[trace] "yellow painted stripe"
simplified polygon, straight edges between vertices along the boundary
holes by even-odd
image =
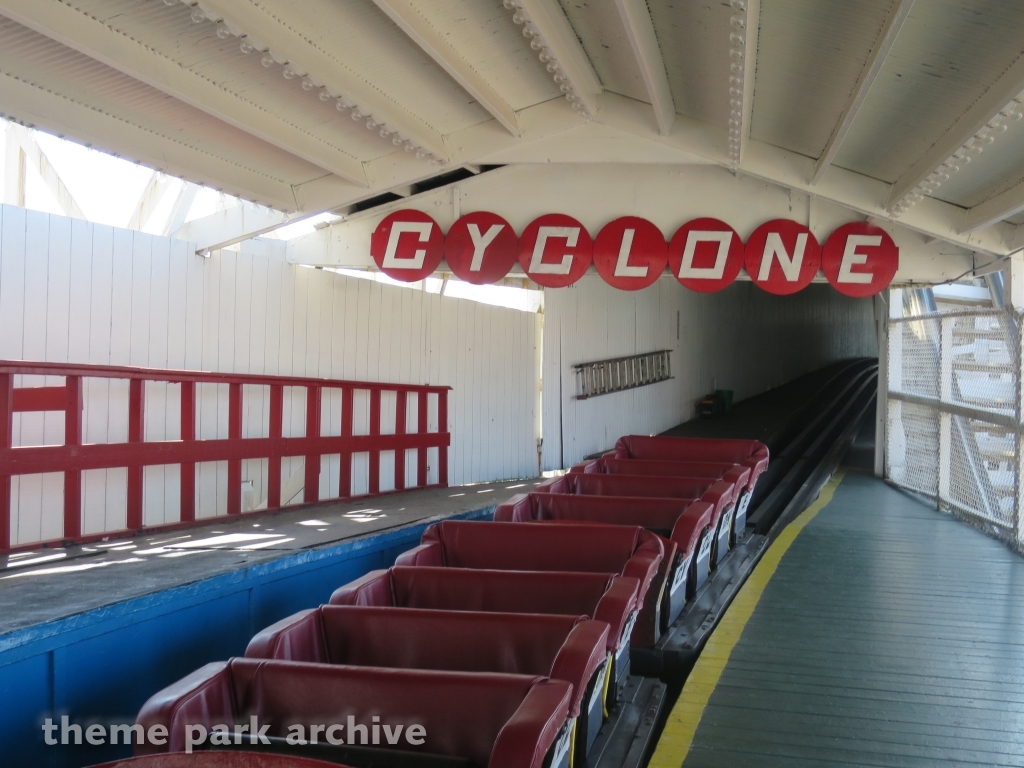
[[[823,488],[816,501],[784,529],[765,554],[728,609],[706,644],[694,668],[691,672],[667,721],[661,738],[648,768],[680,768],[687,755],[709,699],[716,686],[736,644],[784,554],[802,530],[832,499],[836,489],[843,479],[844,471],[840,469]]]

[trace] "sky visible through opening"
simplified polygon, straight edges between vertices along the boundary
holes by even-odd
[[[144,192],[154,179],[154,171],[136,163],[36,130],[30,130],[30,134],[55,170],[88,221],[120,228],[128,227]],[[340,274],[407,288],[442,294],[448,297],[461,298],[531,312],[543,311],[543,291],[496,285],[476,286],[453,279],[428,278],[420,282],[408,284],[392,280],[382,273],[339,269]],[[25,207],[50,214],[65,215],[61,206],[32,163],[28,161],[25,180]],[[186,182],[172,178],[170,186],[141,228],[143,232],[156,235],[173,235],[168,229],[174,206]],[[238,198],[200,185],[194,200],[183,220],[186,223],[241,204]],[[314,232],[317,225],[339,218],[331,214],[322,214],[281,228],[265,236],[271,239],[288,240]],[[0,119],[0,150],[6,149],[8,121]],[[6,179],[6,151],[0,151],[0,180]],[[17,202],[4,193],[4,186],[0,186],[2,202],[13,205]]]

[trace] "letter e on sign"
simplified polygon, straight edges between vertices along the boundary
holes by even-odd
[[[561,214],[549,214],[540,217],[529,224],[520,237],[519,246],[519,260],[524,271],[531,280],[544,287],[556,288],[569,286],[581,278],[592,261],[593,242],[589,234],[580,222],[569,216]]]
[[[889,234],[883,229],[864,222],[854,222],[839,227],[831,234],[822,248],[821,265],[827,279],[836,290],[848,296],[861,298],[875,295],[887,287],[895,276],[899,263],[899,250]]]
[[[518,258],[519,240],[514,230],[505,219],[493,213],[480,211],[464,215],[454,223],[447,233],[444,251],[447,265],[458,278],[466,282],[479,285],[495,283],[506,276]]]
[[[745,247],[745,265],[748,273],[754,283],[767,292],[778,295],[786,295],[798,292],[810,284],[820,267],[821,253],[819,244],[808,228],[791,220],[777,219],[761,225],[750,236]]]
[[[672,273],[684,287],[697,292],[714,292],[724,289],[736,279],[744,264],[744,250],[741,238],[728,224],[713,218],[699,218],[686,223],[675,232],[669,245],[669,263]]]
[[[371,236],[371,255],[379,269],[393,279],[408,282],[416,282],[433,273],[438,267],[444,254],[444,237],[437,223],[427,214],[414,210],[402,210],[391,213],[382,220]]]
[[[652,285],[664,272],[668,256],[666,242],[660,230],[653,224],[645,219],[630,216],[616,219],[603,227],[594,242],[593,259],[596,269],[606,283],[620,290],[638,290]]]

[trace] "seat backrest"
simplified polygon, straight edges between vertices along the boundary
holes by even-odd
[[[266,629],[253,638],[246,652],[247,657],[365,666],[462,671],[478,671],[541,675],[549,675],[555,658],[576,624],[588,620],[586,616],[514,614],[382,607],[326,605],[294,616]],[[307,627],[311,618],[315,620],[318,637],[313,643],[306,639],[312,634]]]
[[[373,715],[392,725],[422,724],[426,730],[425,743],[417,748],[400,739],[398,747],[451,756],[470,757],[479,767],[487,766],[496,737],[522,703],[531,687],[544,679],[538,676],[424,671],[337,666],[325,667],[287,662],[234,659],[229,665],[258,668],[249,680],[235,674],[235,694],[241,716],[256,715],[261,723],[271,723],[271,735],[286,736],[289,724],[346,723],[350,715],[356,723],[371,725]]]
[[[751,490],[761,473],[767,468],[770,454],[766,445],[756,440],[704,438],[685,438],[630,435],[619,438],[613,451],[605,455],[620,458],[681,461],[694,461],[709,462],[726,461],[747,466],[752,470],[750,485]]]
[[[659,476],[578,473],[564,475],[553,480],[544,482],[534,488],[534,492],[567,493],[585,495],[697,499],[711,486],[715,479],[703,477]]]
[[[582,463],[573,468],[578,472],[622,475],[661,476],[682,476],[696,478],[720,479],[726,472],[739,465],[733,462],[699,461],[644,460],[606,457]]]
[[[395,566],[391,570],[396,604],[403,607],[500,612],[582,615],[593,616],[594,608],[612,583],[615,573],[544,572]]]
[[[346,768],[335,762],[330,762],[287,754],[254,753],[239,748],[239,751],[231,751],[195,752],[190,755],[181,753],[150,755],[145,755],[97,765],[92,768]]]
[[[376,605],[461,611],[480,611],[502,613],[531,613],[587,616],[609,624],[609,650],[618,648],[621,638],[620,633],[632,612],[639,609],[639,593],[641,582],[637,578],[597,573],[476,570],[455,568],[395,566],[387,571],[376,571],[335,590],[329,602],[335,605]]]
[[[540,528],[504,522],[445,521],[428,527],[421,540],[423,544],[439,543],[443,554],[443,564],[448,567],[506,570],[567,571],[613,573],[622,573],[627,564],[637,553],[646,552],[653,556],[658,556],[659,543],[649,532],[638,526],[594,526],[582,529],[578,526],[556,525]]]
[[[573,494],[531,493],[516,497],[496,507],[495,520],[506,520],[514,522],[572,520],[583,520],[620,525],[638,525],[666,534],[671,531],[677,519],[694,499],[667,499],[636,497],[602,496],[582,496]]]
[[[154,696],[140,711],[138,722],[146,727],[160,722],[169,728],[169,744],[158,751],[182,751],[186,726],[246,723],[255,715],[259,724],[269,726],[265,735],[286,738],[292,725],[342,725],[345,744],[373,745],[375,718],[381,726],[376,738],[380,747],[468,758],[481,768],[488,767],[500,733],[515,717],[520,725],[521,742],[504,744],[503,752],[544,753],[568,714],[572,685],[537,676],[335,666],[243,658],[210,665]],[[383,726],[408,728],[414,724],[424,726],[423,743],[415,746],[402,736],[390,740]],[[349,719],[367,730],[348,730]],[[538,768],[539,760],[525,763]]]
[[[641,435],[629,435],[619,438],[614,449],[617,458],[687,461],[725,461],[739,463],[751,457],[761,449],[766,449],[763,444],[755,440],[706,438],[664,437]]]

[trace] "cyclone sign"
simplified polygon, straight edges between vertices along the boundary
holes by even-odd
[[[371,254],[378,268],[394,280],[416,282],[438,270],[443,259],[459,279],[478,285],[499,283],[518,262],[525,276],[544,288],[564,288],[577,282],[592,266],[607,284],[619,290],[640,290],[653,284],[668,271],[680,284],[693,291],[707,293],[721,291],[736,280],[743,268],[757,287],[775,295],[789,295],[806,288],[820,271],[835,289],[850,297],[869,297],[890,286],[899,265],[899,249],[885,230],[861,221],[838,226],[821,245],[807,226],[788,219],[775,219],[759,225],[745,241],[726,221],[705,217],[685,222],[667,239],[657,226],[642,217],[626,216],[609,221],[593,239],[584,225],[566,214],[552,213],[537,217],[518,235],[506,220],[493,212],[479,211],[463,215],[445,232],[428,214],[415,210],[398,210],[384,217],[371,236]]]

